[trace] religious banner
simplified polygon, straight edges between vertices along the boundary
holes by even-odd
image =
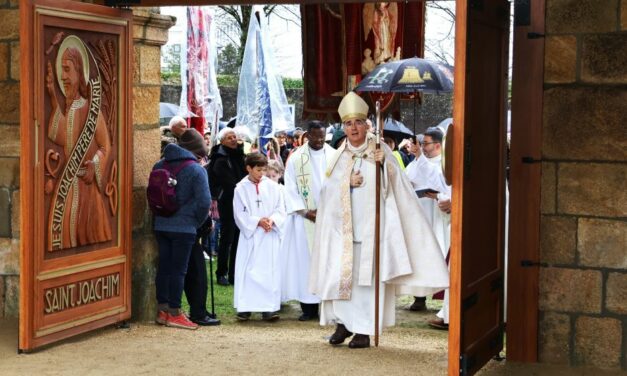
[[[265,146],[276,131],[294,128],[292,113],[288,104],[281,76],[279,74],[274,56],[274,47],[268,33],[266,20],[262,7],[254,6],[251,15],[238,86],[237,103],[237,125],[247,127],[252,135],[259,138],[260,151],[266,153]]]
[[[65,337],[130,317],[130,192],[131,182],[130,131],[131,127],[130,100],[131,12],[67,1],[49,1],[41,0],[32,5],[23,5],[21,19],[33,29],[21,38],[22,58],[33,63],[22,70],[21,91],[22,98],[21,137],[22,147],[21,168],[22,263],[20,297],[20,349],[28,350]]]
[[[202,134],[207,131],[207,127],[216,123],[218,119],[222,117],[222,103],[215,70],[216,60],[216,53],[214,33],[213,12],[207,7],[192,6],[187,8],[187,37],[181,52],[182,61],[181,68],[182,85],[181,108],[188,108],[196,117],[187,117],[188,125]]]
[[[305,88],[303,117],[338,121],[337,109],[343,96],[357,85],[363,76],[373,70],[377,65],[388,62],[423,55],[424,45],[424,23],[425,5],[424,1],[402,3],[390,2],[358,4],[325,4],[301,6],[303,23],[304,84]],[[398,111],[398,102],[396,95],[388,93],[365,93],[365,98],[369,103],[381,100],[383,113]]]

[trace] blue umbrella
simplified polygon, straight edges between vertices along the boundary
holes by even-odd
[[[195,114],[177,105],[171,103],[161,102],[159,103],[160,110],[160,118],[171,118],[175,116],[180,116],[184,118],[197,117]]]

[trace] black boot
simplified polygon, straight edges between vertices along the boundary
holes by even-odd
[[[314,320],[318,319],[318,304],[316,304],[300,303],[301,309],[303,313],[302,314],[298,319],[300,321],[305,321]]]
[[[409,308],[410,311],[415,311],[413,312],[421,311],[425,311],[426,309],[426,297],[415,297],[415,301],[413,303]]]
[[[329,343],[333,345],[338,345],[344,342],[346,338],[347,338],[353,335],[353,333],[347,330],[345,326],[342,324],[337,324],[336,330],[330,338]]]
[[[357,334],[355,334],[355,335],[351,341],[349,342],[348,346],[353,349],[360,348],[366,348],[370,347],[369,335]]]

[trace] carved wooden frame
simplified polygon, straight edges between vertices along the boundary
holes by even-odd
[[[132,93],[131,89],[132,71],[132,12],[64,0],[21,0],[20,5],[20,47],[21,51],[20,90],[20,128],[21,147],[20,170],[21,235],[20,276],[20,332],[18,349],[26,351],[90,330],[130,318],[131,312],[131,246],[132,148]],[[108,186],[109,190],[117,190],[117,201],[114,197],[106,204],[107,210],[112,210],[112,222],[116,227],[117,237],[102,246],[80,252],[64,254],[60,257],[47,257],[44,232],[49,224],[45,215],[44,192],[47,171],[59,169],[51,166],[44,152],[46,129],[45,123],[46,52],[56,47],[44,45],[44,29],[50,25],[78,32],[101,33],[114,39],[117,44],[117,68],[114,75],[117,80],[117,98],[109,101],[117,105],[113,128],[117,133],[112,140],[117,154],[110,171],[116,175],[118,183]],[[44,314],[46,290],[61,286],[72,286],[78,290],[100,284],[100,298],[91,300],[86,304],[76,305]],[[118,295],[104,297],[103,283],[119,289]]]

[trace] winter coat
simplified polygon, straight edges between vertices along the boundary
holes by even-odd
[[[176,176],[176,198],[179,205],[179,210],[173,215],[169,217],[155,216],[154,225],[154,231],[164,231],[196,234],[196,229],[200,227],[208,216],[211,202],[211,196],[208,185],[207,173],[204,168],[197,163],[194,163],[183,168]],[[185,160],[197,160],[193,153],[175,144],[168,144],[164,150],[164,158],[154,165],[153,170],[158,169],[163,167],[164,159],[173,168]]]

